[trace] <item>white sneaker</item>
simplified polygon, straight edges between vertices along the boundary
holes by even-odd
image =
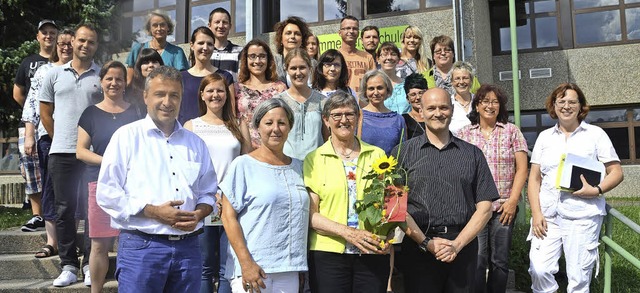
[[[84,281],[84,285],[88,287],[92,286],[91,285],[91,282],[90,271],[87,265],[83,269]]]
[[[60,287],[65,287],[77,282],[77,277],[75,273],[71,271],[69,271],[63,270],[61,274],[53,281],[53,286]]]

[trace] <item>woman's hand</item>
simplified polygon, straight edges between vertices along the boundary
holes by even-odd
[[[264,271],[255,261],[251,260],[250,262],[241,265],[242,277],[243,282],[243,286],[246,292],[253,292],[260,293],[260,288],[267,288],[262,279],[266,279],[266,274]]]
[[[572,193],[574,195],[586,198],[592,198],[596,197],[600,195],[600,193],[597,187],[593,186],[592,186],[586,181],[585,177],[581,173],[580,178],[582,182],[582,188]]]
[[[348,227],[346,232],[343,237],[347,241],[355,246],[364,253],[369,254],[374,253],[379,254],[383,254],[388,253],[389,247],[379,247],[380,241],[378,236],[371,233],[371,232]],[[384,246],[390,246],[387,242]]]
[[[547,223],[545,218],[541,215],[532,215],[532,223],[531,228],[534,236],[540,239],[544,239],[545,236],[546,238],[547,232]]]
[[[518,202],[514,200],[508,199],[502,204],[498,210],[498,213],[502,213],[499,220],[502,225],[509,225],[512,223],[516,216],[516,212],[518,204]]]

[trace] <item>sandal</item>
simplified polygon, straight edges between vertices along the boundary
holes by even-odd
[[[35,255],[36,258],[44,258],[53,256],[57,255],[58,252],[57,251],[53,246],[46,244],[48,245],[43,246]]]

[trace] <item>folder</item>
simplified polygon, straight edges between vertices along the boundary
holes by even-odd
[[[606,171],[604,164],[597,160],[591,158],[583,157],[574,154],[568,153],[562,155],[558,170],[556,181],[556,188],[564,191],[571,192],[581,189],[583,185],[579,175],[583,175],[588,183],[592,186],[598,185],[604,178]]]

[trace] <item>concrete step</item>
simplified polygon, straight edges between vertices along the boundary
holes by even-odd
[[[28,253],[35,254],[46,242],[46,233],[43,227],[34,232],[23,232],[18,228],[12,228],[14,229],[0,231],[0,255],[5,254],[24,254]],[[84,241],[82,229],[79,229],[76,238],[76,243],[82,252],[84,249]],[[117,241],[114,241],[114,243],[112,251],[117,251]]]
[[[54,256],[47,258],[38,259],[31,254],[6,254],[4,255],[0,255],[0,268],[0,283],[4,283],[7,280],[22,280],[47,279],[51,281],[56,278],[57,278],[61,271],[59,256]],[[116,264],[116,253],[109,253],[109,270],[107,274],[107,278],[113,278]]]
[[[52,293],[67,293],[84,292],[82,293],[90,292],[90,288],[85,286],[81,280],[75,284],[62,288],[52,286],[53,279],[30,279],[26,280],[8,280],[0,282],[0,293],[43,293],[47,292]],[[117,293],[117,282],[112,279],[108,279],[104,286],[102,292],[111,293]]]

